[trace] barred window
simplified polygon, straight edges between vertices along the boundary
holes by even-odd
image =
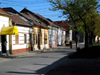
[[[36,37],[35,36],[37,35],[33,34],[33,44],[36,44]]]
[[[24,34],[24,43],[27,43],[27,36],[28,35]]]
[[[44,33],[44,44],[47,44],[47,35],[48,34]]]
[[[38,34],[36,34],[36,44],[38,44]]]
[[[19,35],[15,35],[15,44],[19,44]]]
[[[40,35],[40,44],[42,44],[42,39],[43,41],[42,36],[42,32]]]

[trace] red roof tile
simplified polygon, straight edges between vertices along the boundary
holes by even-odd
[[[68,31],[70,26],[63,21],[54,21],[54,23],[60,25],[61,26]]]
[[[10,14],[1,8],[0,9],[0,13],[2,13],[8,15]]]

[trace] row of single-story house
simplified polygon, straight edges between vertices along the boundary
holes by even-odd
[[[22,11],[18,12],[14,9],[10,7],[11,8],[0,8],[0,55],[4,54],[2,53],[10,54],[14,54],[26,52],[31,51],[44,49],[49,48],[57,47],[58,46],[62,46],[66,44],[64,44],[65,42],[66,36],[67,34],[65,33],[69,31],[69,26],[65,23],[64,27],[63,25],[64,21],[62,24],[62,25],[58,23],[54,22],[49,19],[47,19],[38,14],[35,13],[25,8]],[[6,40],[6,45],[5,43]],[[70,40],[72,40],[71,38]]]

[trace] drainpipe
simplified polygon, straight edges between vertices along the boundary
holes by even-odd
[[[31,43],[30,41],[31,47],[31,51],[33,51],[33,34],[31,28],[29,31],[29,39],[31,39]]]
[[[58,45],[58,26],[57,28],[57,47]]]
[[[1,38],[1,34],[0,37],[0,47],[1,45],[0,52],[0,56],[2,56],[2,49]]]
[[[53,36],[53,27],[51,25],[51,36]],[[53,42],[51,38],[51,49],[52,47]]]
[[[41,49],[40,44],[41,38],[40,40],[41,32],[41,27],[39,27],[38,32],[38,49]]]
[[[31,49],[33,52],[33,32],[31,32]]]
[[[62,47],[63,45],[63,28],[62,30]]]

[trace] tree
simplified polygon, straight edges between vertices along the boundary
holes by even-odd
[[[93,34],[95,32],[91,30],[95,27],[96,21],[96,19],[99,17],[95,17],[95,14],[97,10],[97,6],[98,2],[95,0],[47,0],[52,3],[50,4],[54,7],[51,9],[55,11],[56,10],[62,10],[64,15],[66,15],[69,20],[73,22],[72,29],[73,30],[75,30],[76,32],[76,41],[77,39],[77,33],[78,35],[77,31],[79,31],[83,32],[85,35],[85,47],[88,47],[89,43],[89,36]],[[77,40],[76,42],[76,49],[77,47]]]
[[[100,18],[99,19],[100,16],[96,11],[92,10],[90,11],[94,13],[91,14],[90,13],[86,19],[87,20],[86,23],[88,25],[88,29],[89,39],[89,45],[90,45],[94,44],[92,43],[95,42],[95,36],[99,34],[97,33],[95,33],[95,29],[96,31],[100,25],[100,20],[99,22]],[[96,27],[97,25],[98,27]]]

